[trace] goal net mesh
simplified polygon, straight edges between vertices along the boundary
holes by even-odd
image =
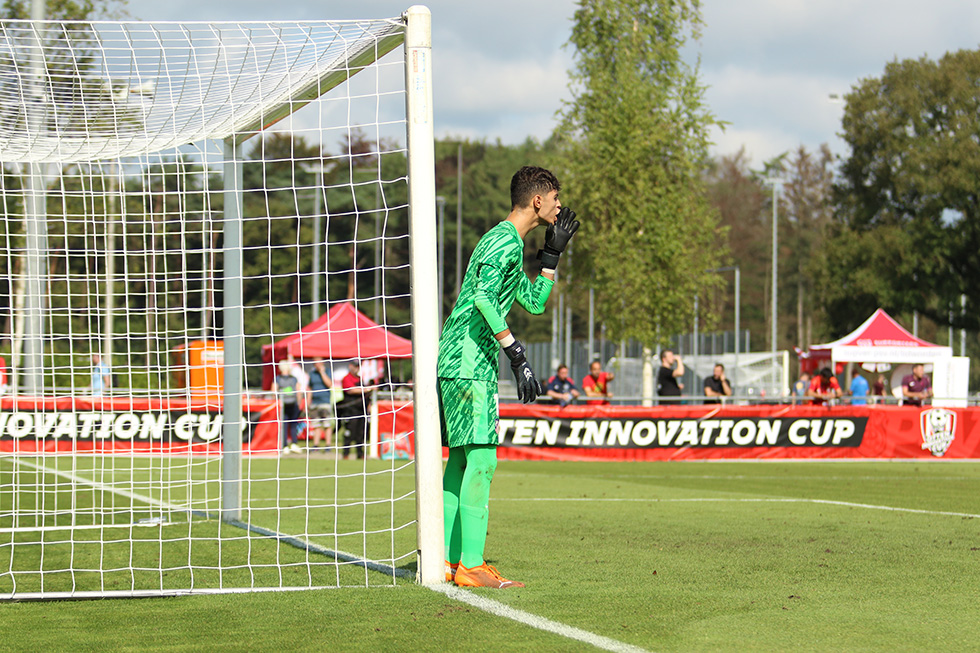
[[[3,393],[0,397],[0,598],[139,595],[372,585],[402,582],[415,558],[414,476],[411,445],[410,326],[404,23],[400,19],[288,23],[0,22],[0,201],[3,205],[0,262],[0,347]],[[242,360],[240,459],[227,456],[224,385],[228,360]],[[232,279],[241,289],[240,336],[232,340],[227,322]],[[241,245],[234,259],[226,245],[230,221],[239,218]]]

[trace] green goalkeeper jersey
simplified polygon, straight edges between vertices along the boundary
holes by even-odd
[[[486,233],[479,242],[470,259],[455,306],[444,326],[439,348],[438,377],[476,379],[495,382],[498,374],[499,344],[493,335],[507,329],[505,318],[515,300],[533,315],[542,313],[554,282],[540,274],[532,283],[523,270],[523,242],[514,224],[504,220]]]

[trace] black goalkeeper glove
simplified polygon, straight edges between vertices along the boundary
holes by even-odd
[[[555,223],[548,226],[546,233],[544,248],[538,251],[537,257],[541,262],[544,269],[556,269],[561,254],[581,224],[575,219],[576,213],[567,207],[562,207],[559,212]]]
[[[513,373],[514,373],[517,387],[518,397],[522,403],[533,403],[538,396],[544,394],[544,389],[536,378],[534,373],[526,359],[526,347],[517,339],[503,350],[510,360]]]

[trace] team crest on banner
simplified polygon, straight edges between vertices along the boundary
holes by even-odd
[[[945,454],[955,437],[956,413],[946,409],[934,408],[920,413],[920,420],[922,440],[921,448],[928,450],[935,456],[940,457]]]

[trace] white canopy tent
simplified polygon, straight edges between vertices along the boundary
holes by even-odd
[[[811,346],[808,356],[815,361],[826,360],[835,369],[837,363],[869,363],[918,364],[931,365],[933,391],[936,397],[934,406],[965,406],[968,391],[969,369],[969,357],[954,357],[952,348],[931,343],[915,336],[903,327],[883,310],[879,308],[860,326],[851,333],[833,342]]]

